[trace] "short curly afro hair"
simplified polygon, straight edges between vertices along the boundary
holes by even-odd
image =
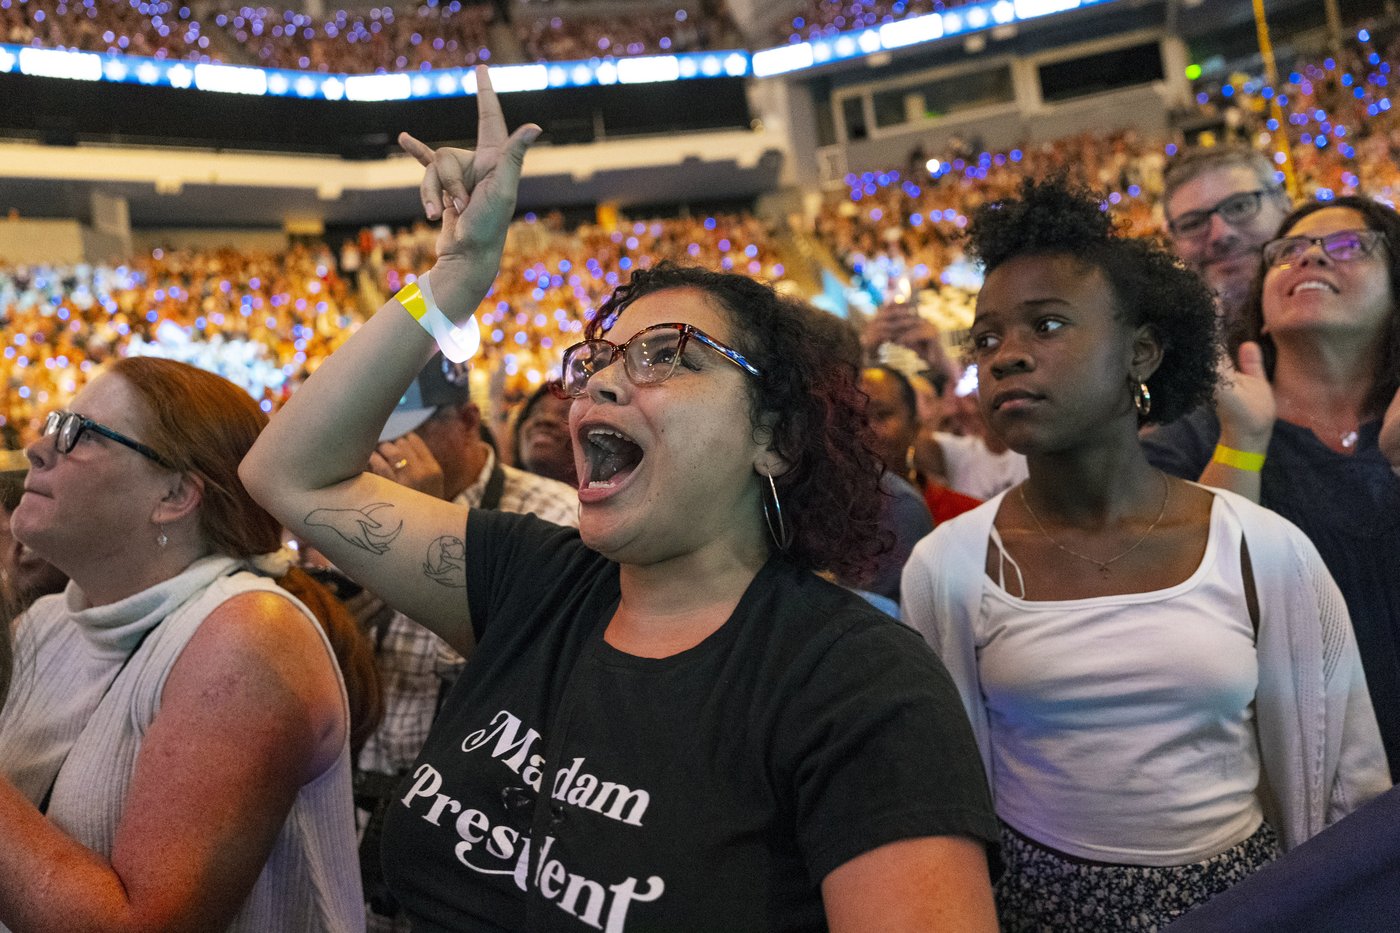
[[[1159,241],[1124,236],[1118,232],[1102,197],[1061,177],[1042,180],[1025,179],[1016,198],[988,203],[975,212],[968,230],[969,253],[982,264],[987,275],[1008,260],[1025,255],[1068,256],[1104,275],[1116,300],[1116,314],[1130,327],[1149,326],[1155,334],[1164,352],[1161,364],[1147,381],[1153,403],[1142,423],[1165,424],[1212,400],[1217,380],[1221,338],[1213,298],[1202,279],[1182,265]]]
[[[773,447],[792,467],[775,481],[783,507],[784,524],[793,532],[787,557],[810,570],[833,572],[840,579],[861,579],[875,568],[879,555],[888,545],[878,527],[883,496],[879,489],[881,463],[874,452],[855,360],[840,332],[816,308],[745,276],[663,261],[652,268],[635,271],[628,282],[618,287],[584,328],[587,339],[601,337],[627,306],[644,295],[675,288],[696,288],[706,293],[731,321],[734,346],[764,374],[746,382],[750,387],[752,425],[770,425]]]

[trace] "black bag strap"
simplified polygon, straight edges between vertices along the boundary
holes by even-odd
[[[504,489],[505,479],[504,471],[498,458],[494,463],[480,503],[477,507],[484,510],[495,510],[499,508]]]

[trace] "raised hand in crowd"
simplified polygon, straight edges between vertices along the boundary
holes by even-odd
[[[369,470],[376,475],[439,499],[445,499],[444,473],[442,467],[417,432],[410,432],[400,438],[380,442],[370,457]]]
[[[1380,447],[1386,458],[1398,476],[1400,476],[1400,391],[1397,391],[1383,417],[1379,440]]]
[[[890,302],[881,306],[870,319],[861,335],[862,345],[868,356],[873,356],[883,344],[889,343],[904,347],[918,354],[933,374],[951,376],[955,368],[943,348],[938,328],[919,314],[915,308],[905,302]]]
[[[424,555],[450,541],[461,542],[467,510],[385,478],[400,460],[420,476],[426,469],[412,448],[396,447],[377,471],[364,471],[376,450],[377,436],[404,390],[435,350],[433,338],[394,299],[376,314],[299,389],[244,462],[241,473],[271,510],[288,515],[294,533],[315,543],[336,566],[466,654],[474,639],[463,613],[462,580],[450,586],[439,576],[430,577],[434,585],[424,586]],[[426,216],[441,219],[436,261],[428,276],[435,306],[455,324],[466,322],[485,296],[495,277],[512,215],[525,151],[541,130],[529,123],[510,134],[486,69],[477,68],[477,149],[433,149],[405,133],[399,141],[426,169],[420,192]],[[326,527],[347,531],[328,536],[318,532]]]
[[[1253,454],[1264,454],[1267,450],[1277,415],[1274,391],[1265,371],[1262,351],[1259,343],[1248,341],[1240,345],[1235,362],[1226,355],[1221,362],[1221,378],[1217,388],[1215,406],[1221,428],[1220,443],[1230,449]],[[1260,476],[1259,472],[1236,469],[1213,460],[1201,476],[1201,482],[1216,487],[1229,489],[1258,502],[1260,495]]]

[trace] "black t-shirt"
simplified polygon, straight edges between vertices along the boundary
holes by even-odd
[[[419,931],[606,931],[616,933],[826,929],[818,884],[827,873],[857,855],[898,839],[959,834],[995,842],[997,828],[976,747],[949,675],[918,636],[847,592],[777,557],[763,567],[724,626],[694,648],[665,659],[643,659],[612,649],[601,637],[619,598],[618,567],[582,545],[577,533],[527,516],[473,510],[468,526],[468,591],[478,646],[387,816],[383,854],[386,878]]]

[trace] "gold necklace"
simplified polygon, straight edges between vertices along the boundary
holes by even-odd
[[[1161,473],[1163,485],[1163,497],[1161,509],[1158,516],[1144,534],[1130,547],[1109,559],[1102,561],[1076,551],[1062,544],[1049,534],[1030,505],[1025,495],[1025,483],[1019,487],[1019,495],[1023,505],[1035,524],[1040,534],[1060,550],[1074,557],[1097,566],[1102,575],[1108,576],[1110,565],[1137,549],[1151,534],[1164,518],[1169,502],[1170,483],[1165,474]]]

